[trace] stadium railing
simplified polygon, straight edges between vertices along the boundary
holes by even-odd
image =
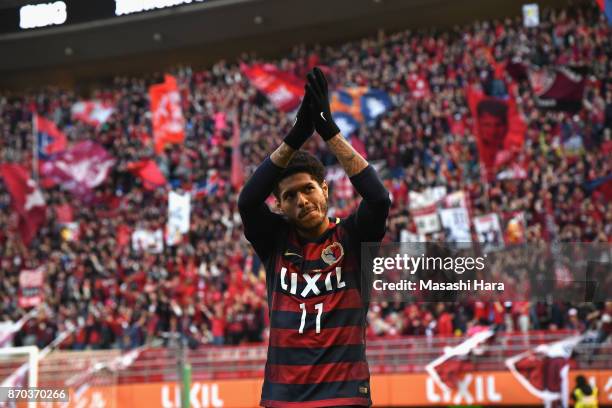
[[[387,373],[408,373],[423,372],[425,365],[444,353],[444,348],[459,344],[466,337],[433,337],[420,336],[391,339],[377,339],[368,341],[367,354],[372,374]],[[194,380],[213,380],[243,378],[260,378],[263,374],[267,350],[266,345],[242,345],[238,346],[203,346],[199,349],[187,351],[186,356],[191,365]],[[575,333],[566,331],[551,332],[533,331],[528,333],[499,333],[478,352],[471,355],[466,359],[472,369],[478,371],[503,370],[505,358],[533,349],[538,345],[562,340]],[[177,350],[163,348],[145,348],[131,365],[114,373],[96,372],[99,381],[118,384],[127,383],[177,381]],[[61,384],[96,365],[116,359],[121,355],[119,350],[81,352],[61,351],[53,353],[39,364],[40,383],[46,385]],[[592,343],[580,344],[575,350],[575,360],[578,368],[591,369],[609,369],[612,358],[612,343]],[[0,377],[5,378],[17,367],[0,365]]]

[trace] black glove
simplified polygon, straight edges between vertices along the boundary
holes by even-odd
[[[302,101],[299,109],[297,113],[293,127],[286,137],[284,138],[283,142],[295,150],[299,150],[305,141],[311,136],[314,131],[314,125],[312,120],[310,111],[311,97],[306,93]]]
[[[329,140],[341,131],[333,120],[330,106],[327,82],[323,73],[320,69],[315,67],[312,72],[307,74],[307,95],[310,95],[312,120],[317,131],[325,141]]]

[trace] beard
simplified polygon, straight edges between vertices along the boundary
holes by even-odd
[[[296,226],[301,229],[306,230],[311,230],[315,229],[324,222],[327,216],[328,208],[328,204],[327,200],[319,206],[321,207],[317,206],[316,210],[318,216],[316,220],[309,220],[309,222],[304,222],[298,217],[295,221]]]

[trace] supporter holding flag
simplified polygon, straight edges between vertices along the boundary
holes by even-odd
[[[105,180],[116,161],[103,147],[96,143],[91,141],[84,141],[79,143],[62,153],[57,155],[54,159],[44,162],[41,166],[41,176],[46,178],[50,182],[60,184],[67,190],[71,192],[81,199],[88,199],[93,189],[99,185]]]
[[[185,138],[185,121],[181,106],[181,101],[176,78],[170,75],[166,75],[163,83],[154,85],[149,88],[153,128],[153,135],[155,143],[155,152],[158,154],[163,151],[166,144],[176,144],[183,143]]]
[[[429,82],[424,74],[415,72],[411,72],[406,79],[406,83],[410,91],[411,97],[415,99],[424,99],[430,97],[431,92]]]
[[[516,104],[512,96],[505,98],[486,96],[482,89],[471,84],[466,91],[468,103],[474,119],[474,131],[476,136],[480,161],[487,180],[493,180],[496,176],[498,156],[502,153],[507,153],[521,149],[524,141],[526,125],[518,111]]]
[[[127,163],[127,170],[142,180],[143,186],[146,190],[155,190],[156,188],[163,187],[167,184],[166,178],[155,161],[152,159],[143,159],[138,161]]]
[[[392,103],[388,94],[383,91],[366,87],[350,87],[348,88],[340,88],[332,93],[330,105],[333,113],[338,118],[340,130],[344,133],[350,135],[355,131],[360,124],[364,123],[371,126],[377,118],[392,107]]]
[[[53,155],[64,151],[67,147],[67,138],[65,134],[58,129],[55,123],[37,114],[35,114],[33,118],[35,133],[35,142],[37,145],[37,150],[38,158],[42,160],[47,160]]]
[[[73,118],[96,127],[98,127],[106,123],[115,110],[111,104],[96,100],[89,101],[81,101],[74,104],[71,109],[71,113]]]
[[[35,181],[31,179],[26,169],[22,165],[11,163],[0,164],[0,172],[10,194],[13,208],[17,213],[19,217],[18,229],[24,244],[28,245],[36,235],[38,231],[45,221],[46,209],[46,204],[44,198]]]
[[[365,158],[367,158],[367,154],[364,142],[358,136],[356,132],[362,124],[372,126],[377,118],[392,107],[392,103],[389,96],[386,92],[365,87],[354,87],[350,88],[341,88],[331,94],[331,108],[339,128],[342,134],[346,135],[349,141],[355,150]]]
[[[559,110],[574,113],[578,112],[582,107],[585,86],[586,86],[588,70],[586,67],[556,67],[552,68],[531,66],[528,71],[528,76],[531,87],[536,97],[536,102],[539,107],[545,109]]]
[[[256,64],[248,65],[243,63],[239,66],[241,70],[257,90],[264,94],[279,111],[285,112],[289,112],[293,110],[299,105],[304,81],[289,73],[283,71],[271,64]]]
[[[515,355],[506,359],[505,364],[515,378],[528,392],[541,400],[546,407],[560,404],[564,408],[568,408],[569,382],[569,374],[572,356],[577,345],[584,339],[584,335],[575,335],[556,342],[541,344],[530,350]]]

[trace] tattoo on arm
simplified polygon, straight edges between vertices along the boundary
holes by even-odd
[[[295,153],[297,151],[292,148],[283,142],[271,155],[270,158],[273,163],[278,166],[284,168],[288,166],[289,162]]]
[[[351,177],[360,172],[368,166],[368,163],[352,146],[340,133],[332,138],[327,142],[330,149],[336,157],[348,176]]]

